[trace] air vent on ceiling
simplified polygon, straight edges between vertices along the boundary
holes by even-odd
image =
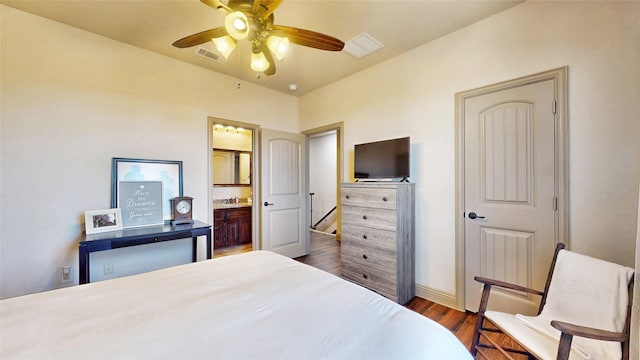
[[[207,48],[200,46],[196,48],[196,54],[198,55],[206,58],[220,63],[224,63],[226,60],[223,56]]]
[[[382,43],[375,39],[370,35],[366,33],[362,33],[347,42],[344,47],[343,51],[356,58],[361,58],[385,46]]]

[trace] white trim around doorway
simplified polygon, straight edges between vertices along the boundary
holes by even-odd
[[[455,111],[456,152],[455,179],[456,192],[455,205],[455,220],[456,286],[455,307],[461,311],[465,311],[465,245],[464,220],[465,186],[464,181],[465,175],[464,152],[464,105],[466,99],[533,83],[550,80],[554,81],[556,120],[555,118],[556,134],[555,142],[556,152],[555,166],[556,176],[555,190],[557,201],[557,231],[556,238],[560,242],[569,245],[569,212],[568,149],[568,66],[563,67],[483,87],[462,92],[455,94]]]

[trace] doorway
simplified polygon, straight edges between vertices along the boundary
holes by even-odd
[[[457,94],[456,99],[457,112],[456,231],[456,273],[457,309],[476,311],[481,286],[472,279],[476,275],[494,278],[528,287],[543,288],[555,244],[568,241],[568,209],[566,95],[566,67]],[[538,308],[535,299],[506,291],[491,306],[496,309],[529,313]],[[507,303],[516,304],[517,308],[506,309]]]
[[[309,170],[310,228],[321,233],[334,234],[337,232],[337,208],[336,204],[337,194],[337,183],[330,180],[337,179],[336,153],[337,151],[337,133],[335,129],[329,131],[309,136]]]
[[[308,158],[309,170],[309,194],[310,210],[308,215],[310,219],[310,231],[315,238],[340,240],[341,229],[340,218],[340,184],[342,180],[343,128],[343,122],[329,125],[303,132],[309,138],[309,154]]]
[[[257,233],[256,228],[258,216],[253,203],[256,185],[256,153],[257,135],[259,127],[256,125],[209,117],[208,123],[209,135],[209,182],[210,186],[209,197],[209,223],[213,225],[213,253],[214,257],[229,255],[253,250],[257,248]]]

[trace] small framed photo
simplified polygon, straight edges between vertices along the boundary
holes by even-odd
[[[90,210],[85,212],[85,224],[86,234],[92,234],[111,231],[122,230],[123,226],[122,221],[121,209],[117,208],[111,208],[113,209],[97,210]]]

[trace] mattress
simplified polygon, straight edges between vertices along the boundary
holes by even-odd
[[[440,325],[377,294],[333,275],[271,252],[254,251],[247,253],[198,262],[127,277],[7,299],[0,301],[0,358],[57,359],[201,359],[205,358],[228,359],[471,359],[469,352],[452,333]]]

